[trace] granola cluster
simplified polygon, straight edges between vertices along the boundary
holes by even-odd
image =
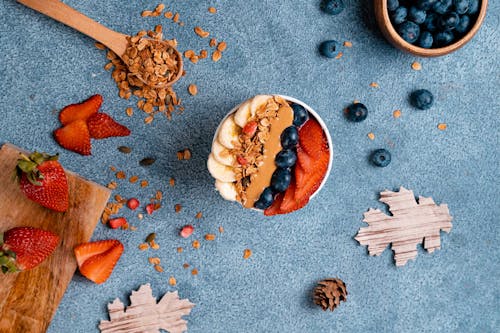
[[[172,87],[161,87],[161,85],[172,81],[178,76],[181,69],[178,54],[175,50],[177,43],[175,39],[169,40],[163,40],[161,25],[157,25],[154,31],[141,31],[136,35],[128,38],[129,44],[121,60],[113,51],[108,51],[107,57],[110,62],[106,65],[108,70],[114,67],[112,75],[119,89],[119,97],[129,99],[132,94],[140,98],[137,104],[138,108],[148,114],[144,121],[149,124],[157,113],[164,113],[169,119],[176,108],[181,112],[180,101]]]
[[[287,102],[279,96],[274,96],[268,100],[266,104],[259,108],[256,112],[255,116],[248,120],[248,122],[255,121],[259,124],[254,135],[250,137],[243,133],[239,135],[239,140],[235,144],[236,148],[232,149],[230,153],[237,157],[238,162],[234,168],[236,179],[237,200],[241,202],[246,202],[246,189],[253,180],[257,174],[258,170],[262,163],[264,157],[263,152],[265,142],[269,139],[271,120],[276,117],[281,106],[288,106]]]

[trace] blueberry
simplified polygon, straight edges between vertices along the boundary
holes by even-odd
[[[405,7],[400,6],[390,15],[392,23],[396,25],[401,23],[405,21],[407,16],[407,8]]]
[[[262,209],[262,210],[266,209],[271,206],[274,200],[274,195],[272,189],[268,186],[261,194],[258,200],[254,203],[254,207],[258,209]]]
[[[453,0],[453,4],[456,12],[461,15],[465,14],[469,9],[469,0]]]
[[[299,139],[298,131],[296,127],[294,126],[290,126],[283,131],[281,135],[281,143],[282,147],[286,149],[289,148],[295,148],[298,143]]]
[[[454,36],[452,32],[450,31],[443,31],[441,32],[437,32],[433,37],[435,46],[440,47],[442,47],[450,44],[453,40]]]
[[[293,124],[298,127],[302,126],[309,118],[309,115],[306,109],[302,106],[298,104],[293,103],[291,106],[293,110],[294,114],[294,117]]]
[[[329,40],[322,42],[319,47],[319,53],[328,58],[334,58],[338,56],[341,48],[339,43],[337,41],[333,40]]]
[[[425,89],[420,89],[411,93],[410,97],[410,101],[412,105],[419,109],[424,110],[429,109],[433,104],[434,98],[431,92]]]
[[[288,169],[278,168],[273,174],[271,180],[271,189],[276,193],[285,191],[289,186],[291,181],[291,171]]]
[[[441,30],[454,30],[459,21],[459,15],[455,12],[449,12],[443,15],[442,15],[438,21],[438,25]]]
[[[370,158],[371,162],[375,165],[379,167],[385,167],[389,165],[391,161],[391,154],[388,150],[384,149],[378,149],[374,151],[373,151]]]
[[[345,6],[344,1],[342,0],[323,0],[322,4],[321,5],[322,10],[328,14],[334,15],[338,15],[339,14],[344,10]]]
[[[297,155],[296,155],[295,151],[294,151],[290,149],[285,149],[281,151],[276,155],[275,162],[276,166],[280,168],[289,168],[296,164],[297,159]]]
[[[435,12],[439,14],[445,14],[450,8],[452,4],[452,0],[437,0],[437,1],[433,6],[434,13]]]
[[[356,103],[349,105],[347,108],[347,118],[351,121],[356,122],[360,122],[366,119],[368,114],[368,110],[364,104],[360,103]]]
[[[437,13],[429,12],[426,17],[425,21],[422,25],[422,29],[423,28],[428,31],[433,32],[435,32],[437,29],[437,22],[439,18],[440,17],[436,14]]]
[[[467,12],[467,14],[471,15],[472,14],[476,14],[479,10],[479,0],[469,0],[469,8]]]
[[[427,31],[423,31],[420,35],[420,36],[417,43],[420,47],[425,48],[431,48],[433,43],[433,37],[431,33]]]
[[[424,10],[428,10],[431,9],[436,2],[438,0],[418,0],[416,4],[416,6],[420,9]]]
[[[397,0],[388,0],[387,2],[387,6],[389,11],[392,11],[396,10],[399,6],[399,1]]]
[[[423,24],[426,18],[426,11],[424,10],[418,9],[417,7],[411,6],[408,12],[408,19],[418,24]]]
[[[461,16],[457,25],[455,29],[458,33],[463,34],[467,32],[469,28],[470,24],[470,20],[469,16],[465,15]]]
[[[406,21],[399,25],[397,27],[398,34],[406,41],[409,43],[413,43],[417,41],[419,37],[420,33],[420,28],[418,27],[420,26],[415,23],[410,21]]]

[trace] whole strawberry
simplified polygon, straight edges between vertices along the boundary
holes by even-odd
[[[28,156],[21,154],[16,169],[21,191],[30,199],[38,203],[47,208],[60,212],[65,212],[68,208],[68,185],[66,175],[63,168],[57,160],[59,155],[51,156],[45,153],[35,152]]]
[[[0,266],[3,273],[22,271],[31,269],[37,266],[53,253],[59,242],[59,236],[49,231],[30,227],[17,227],[0,234]]]

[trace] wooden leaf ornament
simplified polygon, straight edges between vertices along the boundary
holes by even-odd
[[[450,232],[452,218],[446,204],[436,205],[432,198],[419,197],[417,202],[412,191],[401,187],[399,192],[385,191],[380,193],[380,201],[388,205],[392,216],[388,216],[379,210],[370,208],[364,215],[364,221],[370,226],[361,228],[355,238],[362,245],[367,245],[370,256],[379,256],[391,242],[396,266],[404,266],[408,260],[416,258],[417,254],[417,244],[422,243],[424,248],[431,254],[436,249],[440,249],[440,231]]]
[[[149,283],[140,287],[138,291],[133,291],[130,297],[131,303],[125,310],[124,304],[118,299],[108,305],[110,321],[102,320],[99,326],[101,333],[159,333],[161,328],[171,333],[181,333],[187,331],[187,321],[181,318],[185,315],[188,315],[195,304],[191,303],[186,299],[179,299],[177,291],[166,293],[158,303],[152,294],[152,290]]]

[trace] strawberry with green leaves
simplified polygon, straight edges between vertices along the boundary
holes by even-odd
[[[53,253],[57,246],[59,241],[59,236],[51,232],[31,227],[17,227],[0,234],[0,266],[3,273],[17,272],[31,269],[37,266]]]
[[[28,156],[21,154],[17,164],[16,170],[21,191],[31,200],[36,202],[47,208],[51,209],[58,212],[65,212],[68,208],[68,203],[69,199],[67,178],[64,170],[58,161],[58,155],[51,156],[45,153],[40,153],[36,151]]]

